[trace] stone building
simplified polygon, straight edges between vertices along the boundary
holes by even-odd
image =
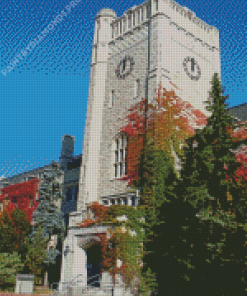
[[[64,212],[64,219],[66,226],[66,233],[69,219],[69,213],[76,210],[79,182],[79,177],[82,154],[74,156],[74,137],[69,135],[64,135],[62,138],[62,144],[61,153],[58,164],[63,173],[59,181],[63,186],[63,193],[66,197],[63,202],[58,201],[57,206]],[[30,170],[20,174],[11,177],[1,178],[0,183],[0,211],[12,200],[4,198],[4,192],[8,192],[13,187],[18,189],[24,186],[28,182],[26,181],[32,182],[37,180],[41,180],[44,171],[51,169],[52,165],[52,162],[45,166]],[[50,284],[58,282],[60,278],[61,256],[58,256],[55,266],[52,267],[48,275],[48,279]],[[50,241],[47,247],[51,249],[58,248],[61,252],[62,248],[61,242],[57,240],[57,236],[52,236]],[[37,207],[37,193],[31,196],[33,198],[32,202],[33,206]],[[29,215],[32,211],[33,212],[30,206],[27,210]],[[15,198],[22,198],[21,194]],[[1,199],[1,192],[3,197]]]
[[[173,89],[180,98],[208,116],[204,102],[208,99],[212,78],[216,71],[221,76],[220,61],[219,34],[218,29],[203,22],[190,10],[171,0],[149,0],[126,11],[119,18],[112,9],[105,8],[99,11],[95,19],[95,24],[87,108],[87,113],[82,162],[79,180],[79,194],[77,202],[77,211],[70,213],[68,232],[63,248],[63,252],[61,278],[59,287],[61,291],[69,282],[82,287],[86,287],[88,276],[93,274],[88,267],[94,253],[88,247],[88,241],[98,240],[94,233],[106,232],[106,228],[102,226],[78,228],[75,223],[82,221],[86,216],[86,206],[96,201],[104,205],[119,204],[134,206],[138,204],[138,192],[127,192],[127,182],[120,179],[126,175],[126,156],[128,141],[127,135],[121,132],[129,108],[145,97],[151,103],[157,95],[157,90],[160,85],[168,90]],[[101,285],[103,285],[107,275],[103,273]],[[96,256],[98,261],[93,263],[100,266],[100,256]],[[99,273],[101,267],[97,267],[93,273]]]
[[[64,135],[62,138],[62,143],[61,154],[59,158],[59,166],[63,173],[63,177],[59,180],[62,185],[63,183],[63,192],[66,197],[65,201],[60,205],[65,216],[65,220],[69,221],[68,220],[68,213],[76,210],[78,187],[79,189],[79,176],[80,168],[81,164],[82,154],[74,156],[74,143],[75,137],[68,135]],[[16,184],[21,184],[25,182],[33,179],[37,179],[41,180],[44,171],[51,169],[53,162],[57,163],[54,161],[44,166],[33,169],[11,177],[5,177],[1,178],[0,183],[0,190],[9,186]]]
[[[239,105],[229,108],[229,113],[237,120],[235,121],[242,122],[240,121],[244,122],[247,122],[247,103],[242,103],[244,104]]]
[[[60,166],[64,172],[63,183],[67,196],[67,200],[62,206],[67,225],[67,236],[63,244],[61,274],[59,288],[61,292],[69,283],[81,288],[87,286],[89,277],[97,275],[100,271],[101,254],[97,244],[88,248],[89,242],[97,242],[96,232],[101,233],[107,232],[107,227],[99,226],[84,228],[77,227],[76,223],[83,221],[87,215],[86,207],[96,201],[104,205],[121,204],[134,206],[138,204],[138,192],[127,192],[127,182],[120,179],[126,175],[126,157],[128,141],[127,135],[119,131],[125,122],[128,109],[143,98],[153,101],[157,94],[157,90],[160,84],[168,90],[174,90],[181,99],[188,102],[195,108],[209,116],[204,103],[208,99],[212,78],[215,71],[221,76],[220,61],[219,34],[218,29],[203,22],[189,9],[181,6],[172,0],[149,0],[126,11],[119,18],[114,11],[106,8],[99,11],[95,19],[95,25],[88,97],[86,125],[84,139],[83,155],[73,156],[73,137],[65,134],[60,161]],[[19,182],[18,176],[0,181]],[[31,171],[36,177],[44,168]],[[108,274],[103,273],[101,283],[103,286]],[[237,107],[232,109],[232,115],[237,117]],[[28,172],[19,177],[24,178],[28,177]]]

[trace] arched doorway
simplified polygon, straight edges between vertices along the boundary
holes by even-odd
[[[102,267],[102,253],[101,246],[98,242],[87,249],[87,285],[91,285],[95,287],[100,287],[100,275]]]

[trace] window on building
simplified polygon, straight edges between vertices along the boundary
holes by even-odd
[[[66,230],[66,234],[67,236],[67,232],[69,224],[69,213],[66,213],[65,216],[65,222],[64,220],[65,224]]]
[[[146,19],[148,19],[149,15],[150,5],[147,5],[146,8]]]
[[[72,200],[76,201],[77,200],[78,190],[79,186],[77,185],[73,187],[72,190]]]
[[[77,199],[78,192],[78,188],[79,188],[77,184],[76,186],[72,186],[67,188],[66,197],[66,199],[67,203],[69,201],[76,201]]]
[[[142,6],[141,11],[141,20],[143,23],[144,15],[144,10]]]
[[[100,23],[101,22],[97,21],[97,42],[99,42],[99,35],[100,27]]]
[[[139,98],[140,92],[140,79],[137,79],[135,82],[135,94],[134,98]]]
[[[131,14],[129,14],[128,17],[128,27],[130,30],[131,26]]]
[[[156,6],[156,11],[158,11],[158,0],[155,0]]]
[[[137,24],[140,24],[140,8],[137,13]]]
[[[135,12],[133,12],[133,26],[135,26]]]
[[[67,187],[66,196],[66,200],[67,202],[72,200],[72,191],[71,193],[72,188],[70,186],[68,189]]]
[[[118,137],[120,138],[115,139],[114,148],[114,174],[115,178],[120,178],[126,175],[127,173],[127,146],[128,142],[127,135],[123,134],[122,134]]]
[[[126,26],[125,28],[126,25],[126,21],[124,17],[123,19],[123,32],[125,32]]]
[[[120,20],[120,34],[122,34],[122,20]]]
[[[113,107],[114,105],[115,94],[114,90],[112,90],[110,96],[109,107]]]

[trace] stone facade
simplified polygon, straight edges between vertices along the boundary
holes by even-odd
[[[96,201],[109,205],[116,202],[120,204],[136,205],[138,198],[136,192],[127,193],[127,181],[120,180],[123,170],[125,154],[119,150],[122,136],[120,129],[124,124],[128,109],[145,97],[150,103],[155,97],[160,84],[168,90],[173,89],[179,97],[201,111],[208,116],[203,102],[207,100],[211,86],[211,81],[214,73],[221,74],[220,65],[219,33],[216,27],[210,26],[197,18],[193,12],[171,0],[149,0],[138,6],[134,6],[118,18],[112,9],[101,9],[95,19],[95,24],[87,108],[87,114],[82,162],[79,185],[79,195],[76,212],[70,214],[69,233],[64,243],[63,262],[60,290],[69,282],[78,277],[83,278],[79,285],[85,285],[87,276],[87,251],[79,255],[78,243],[82,249],[87,250],[88,241],[94,232],[94,228],[87,228],[87,235],[84,229],[76,228],[76,223],[86,217],[86,206]],[[119,172],[115,169],[115,165],[119,166]],[[78,259],[80,263],[80,267],[77,271]],[[66,255],[68,250],[70,255]]]
[[[84,181],[85,186],[80,189],[78,209],[84,209],[86,205],[96,201],[102,202],[103,198],[123,196],[126,192],[127,182],[114,177],[114,150],[115,140],[119,135],[120,129],[124,124],[128,109],[144,97],[150,102],[155,98],[159,84],[169,90],[173,89],[179,97],[201,111],[208,116],[209,112],[205,108],[204,102],[208,99],[212,77],[215,72],[221,74],[220,63],[219,34],[218,29],[205,23],[196,17],[194,13],[187,8],[183,7],[171,0],[149,0],[138,6],[133,7],[127,11],[120,17],[116,18],[115,12],[109,9],[102,9],[98,14],[95,20],[95,31],[93,44],[86,127],[84,142],[83,166],[81,169],[80,182]]]
[[[237,121],[247,121],[247,103],[245,103],[243,104],[229,108],[229,113],[236,118]]]

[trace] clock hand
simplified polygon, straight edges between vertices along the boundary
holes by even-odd
[[[195,62],[194,58],[192,58],[191,61],[191,71],[194,72]]]
[[[125,71],[126,59],[123,60],[123,65],[122,72],[124,72]]]

